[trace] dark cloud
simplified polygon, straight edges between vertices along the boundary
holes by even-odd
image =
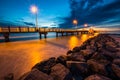
[[[30,26],[35,26],[35,24],[31,22],[23,22],[25,25]]]
[[[61,24],[60,23],[60,27],[67,28],[72,28],[73,26],[72,21],[74,20],[72,19],[77,19],[79,23],[78,24],[79,26],[85,24],[83,23],[93,24],[91,25],[104,24],[108,24],[118,22],[120,22],[120,18],[119,20],[120,14],[120,0],[113,0],[115,1],[108,4],[104,4],[106,3],[105,0],[70,0],[71,16],[64,18],[63,19],[65,22]]]

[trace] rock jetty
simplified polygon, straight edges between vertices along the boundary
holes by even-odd
[[[67,55],[56,57],[58,58],[53,57],[49,59],[36,64],[31,70],[30,72],[26,73],[22,76],[21,76],[19,80],[120,80],[120,46],[118,42],[116,42],[116,40],[108,35],[103,34],[99,34],[98,36],[91,38],[86,41],[80,46],[73,48],[73,50],[69,50],[66,54]]]

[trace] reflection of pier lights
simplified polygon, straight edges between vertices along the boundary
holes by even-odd
[[[38,29],[38,8],[35,6],[31,6],[31,8],[30,9],[33,14],[35,14],[36,18],[35,21],[36,19],[36,26]]]

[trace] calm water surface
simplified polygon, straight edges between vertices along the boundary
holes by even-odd
[[[4,43],[0,43],[0,80],[3,80],[3,77],[9,73],[14,73],[15,79],[18,79],[20,75],[21,76],[24,73],[30,71],[32,67],[33,66],[37,63],[43,60],[47,59],[51,57],[57,57],[61,55],[65,55],[68,50],[71,49],[76,46],[80,46],[84,41],[91,37],[92,37],[92,36],[84,34],[84,35],[75,36],[61,37],[57,38],[53,38],[38,40],[40,39],[35,40],[21,41],[12,42]]]

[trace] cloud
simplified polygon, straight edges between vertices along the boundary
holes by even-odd
[[[30,26],[35,26],[35,24],[31,22],[23,22],[25,25]]]
[[[61,24],[59,24],[60,27],[65,28],[72,28],[73,26],[72,21],[73,19],[77,19],[79,23],[77,24],[80,26],[84,24],[85,23],[91,24],[92,25],[109,24],[113,23],[120,22],[119,16],[120,18],[120,0],[115,0],[113,1],[111,0],[111,3],[105,2],[108,0],[76,0],[78,1],[74,0],[70,0],[71,2],[70,7],[71,5],[71,16],[63,18],[63,19],[65,22]]]

